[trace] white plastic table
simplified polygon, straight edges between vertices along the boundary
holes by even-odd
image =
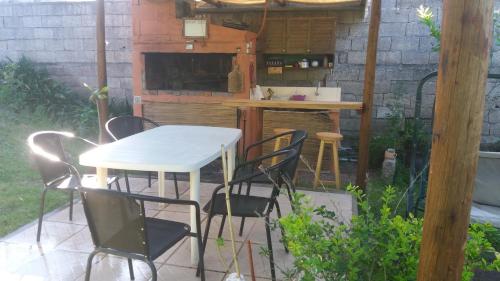
[[[81,165],[96,167],[99,187],[106,188],[107,168],[123,170],[150,171],[158,171],[158,187],[160,196],[165,196],[165,172],[188,172],[190,176],[190,199],[200,203],[200,168],[206,165],[221,156],[221,145],[224,145],[227,152],[229,176],[234,171],[236,144],[242,134],[240,129],[215,127],[167,125],[148,130],[95,148],[80,155],[79,160]],[[191,238],[191,262],[196,265],[198,261],[198,246],[196,238]],[[195,208],[191,207],[191,217],[190,221],[192,231],[197,232],[196,225]]]

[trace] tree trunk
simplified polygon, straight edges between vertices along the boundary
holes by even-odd
[[[366,176],[368,167],[369,147],[373,101],[373,95],[375,83],[376,61],[379,29],[381,13],[381,0],[373,0],[371,5],[371,16],[370,20],[368,40],[364,80],[363,103],[363,107],[361,117],[360,129],[359,146],[358,163],[357,170],[356,185],[364,189],[366,185]]]
[[[418,275],[418,281],[459,281],[461,277],[464,261],[464,250],[467,236],[473,188],[476,171],[483,118],[483,113],[489,54],[492,36],[493,0],[445,0],[443,4],[442,39],[436,94],[436,106],[433,133],[429,180]]]

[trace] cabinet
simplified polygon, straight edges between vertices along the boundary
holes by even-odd
[[[285,39],[286,29],[286,20],[283,18],[270,18],[272,19],[267,19],[266,24],[265,42],[264,47],[264,52],[269,53],[285,53],[286,51],[285,43],[286,37]]]
[[[289,17],[287,18],[271,18],[266,21],[266,25],[264,53],[273,54],[283,53],[292,54],[330,54],[334,53],[335,43],[335,35],[336,23],[335,18],[329,17]]]

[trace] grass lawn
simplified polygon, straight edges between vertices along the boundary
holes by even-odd
[[[0,105],[0,200],[0,237],[1,237],[34,220],[38,217],[39,205],[39,201],[42,188],[42,182],[38,172],[35,168],[30,165],[28,149],[26,143],[27,137],[33,132],[40,130],[51,130],[58,129],[57,125],[43,117],[36,114],[13,113]],[[68,203],[68,194],[61,192],[47,192],[47,199],[44,211],[48,212],[58,207]]]

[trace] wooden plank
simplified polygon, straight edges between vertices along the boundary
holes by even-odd
[[[363,109],[361,117],[359,146],[356,185],[364,189],[366,185],[369,151],[369,144],[371,132],[371,121],[373,108],[373,95],[375,83],[375,76],[378,38],[381,13],[381,0],[372,0],[371,12],[366,59],[364,80],[363,103]]]
[[[443,5],[443,15],[440,58],[437,81],[435,113],[428,190],[424,217],[423,236],[420,251],[419,267],[417,281],[460,281],[464,262],[464,252],[467,234],[482,126],[487,75],[492,34],[493,0],[444,0]]]
[[[96,33],[97,55],[97,80],[98,89],[102,89],[107,86],[106,56],[105,45],[106,47],[105,36],[105,15],[104,0],[96,0]],[[104,99],[97,99],[98,114],[99,128],[99,142],[103,143],[107,142],[107,135],[105,128],[105,124],[108,118],[108,98]]]
[[[182,103],[150,102],[144,102],[143,107],[143,111],[144,117],[151,119],[165,125],[172,125],[176,124],[181,125],[199,125],[208,126],[229,127],[233,128],[236,127],[236,109],[225,107],[219,104],[191,103]]]
[[[230,107],[247,107],[270,108],[297,109],[324,110],[359,110],[363,107],[361,102],[339,102],[317,101],[295,101],[273,100],[256,100],[236,99],[233,100],[227,100],[222,102],[222,105]]]

